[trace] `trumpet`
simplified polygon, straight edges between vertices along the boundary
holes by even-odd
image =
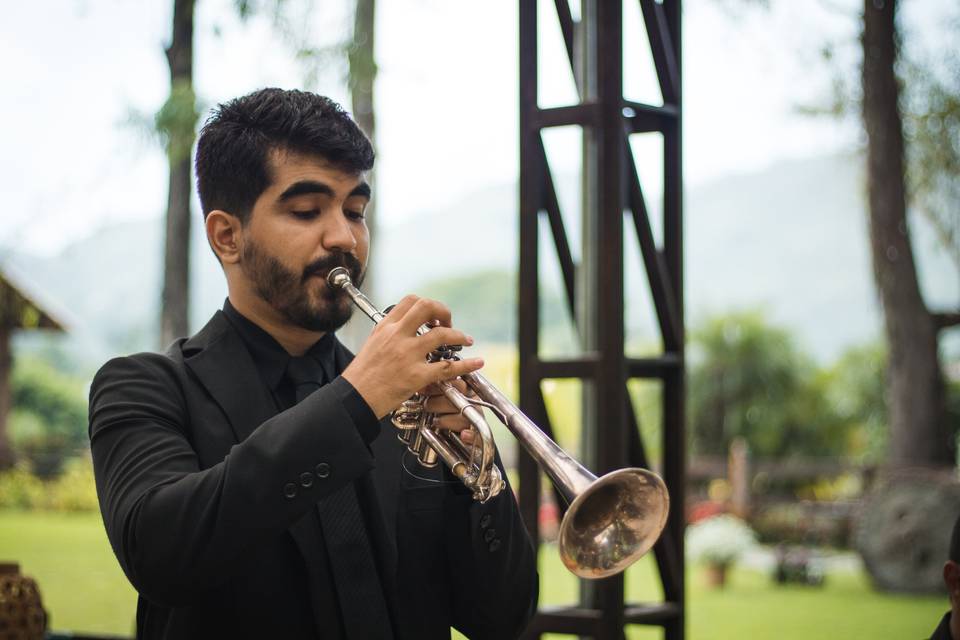
[[[475,499],[484,502],[497,495],[506,486],[495,460],[496,449],[490,427],[481,410],[487,407],[504,424],[550,479],[569,506],[561,522],[558,544],[561,560],[569,571],[582,578],[599,579],[620,573],[649,551],[665,528],[669,507],[669,495],[663,480],[656,474],[643,468],[626,468],[613,471],[599,478],[566,453],[481,374],[473,372],[460,377],[479,399],[466,396],[449,381],[438,383],[442,392],[470,423],[475,432],[473,444],[469,446],[446,430],[432,428],[432,415],[424,411],[422,397],[414,396],[393,413],[392,421],[400,430],[399,437],[423,465],[434,466],[440,458],[455,476],[472,492]],[[327,282],[332,289],[345,292],[375,324],[386,317],[352,282],[347,269],[338,266],[328,273]],[[443,345],[427,357],[432,360],[457,358],[458,347]],[[417,329],[420,336],[431,329],[427,324]]]

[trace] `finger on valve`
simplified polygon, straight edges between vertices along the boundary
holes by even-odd
[[[440,414],[431,413],[432,419],[431,427],[436,428],[453,431],[461,431],[472,426],[468,419],[458,412]]]

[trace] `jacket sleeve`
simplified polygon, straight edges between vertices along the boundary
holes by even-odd
[[[451,491],[447,504],[447,521],[449,525],[447,552],[454,594],[453,611],[455,628],[473,640],[501,640],[519,637],[536,610],[539,582],[534,546],[522,520],[512,488],[507,479],[507,485],[499,495],[483,503],[474,501],[466,489]],[[498,455],[497,462],[506,481],[506,476]]]
[[[246,440],[233,446],[221,462],[203,469],[189,438],[194,431],[176,364],[160,354],[141,354],[112,360],[99,371],[90,387],[89,432],[99,501],[108,536],[124,572],[142,595],[161,604],[175,607],[224,582],[256,542],[282,532],[307,513],[317,501],[372,469],[375,462],[343,401],[353,388],[340,377],[292,408],[263,422]]]

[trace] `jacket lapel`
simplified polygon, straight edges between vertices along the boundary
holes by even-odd
[[[182,345],[184,362],[220,407],[226,416],[238,443],[243,441],[262,423],[276,413],[274,403],[258,374],[254,362],[242,340],[221,310],[217,311],[205,327]]]
[[[258,426],[277,413],[277,409],[265,385],[260,378],[253,360],[242,339],[222,312],[218,311],[203,329],[183,345],[184,361],[224,412],[238,443],[244,441]],[[316,556],[320,553],[318,524],[314,512],[310,511],[289,527],[288,531],[294,539],[309,567],[316,567],[321,559]]]

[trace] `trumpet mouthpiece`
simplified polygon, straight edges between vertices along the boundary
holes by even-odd
[[[346,267],[336,267],[328,273],[326,280],[329,286],[334,289],[341,289],[352,282]]]

